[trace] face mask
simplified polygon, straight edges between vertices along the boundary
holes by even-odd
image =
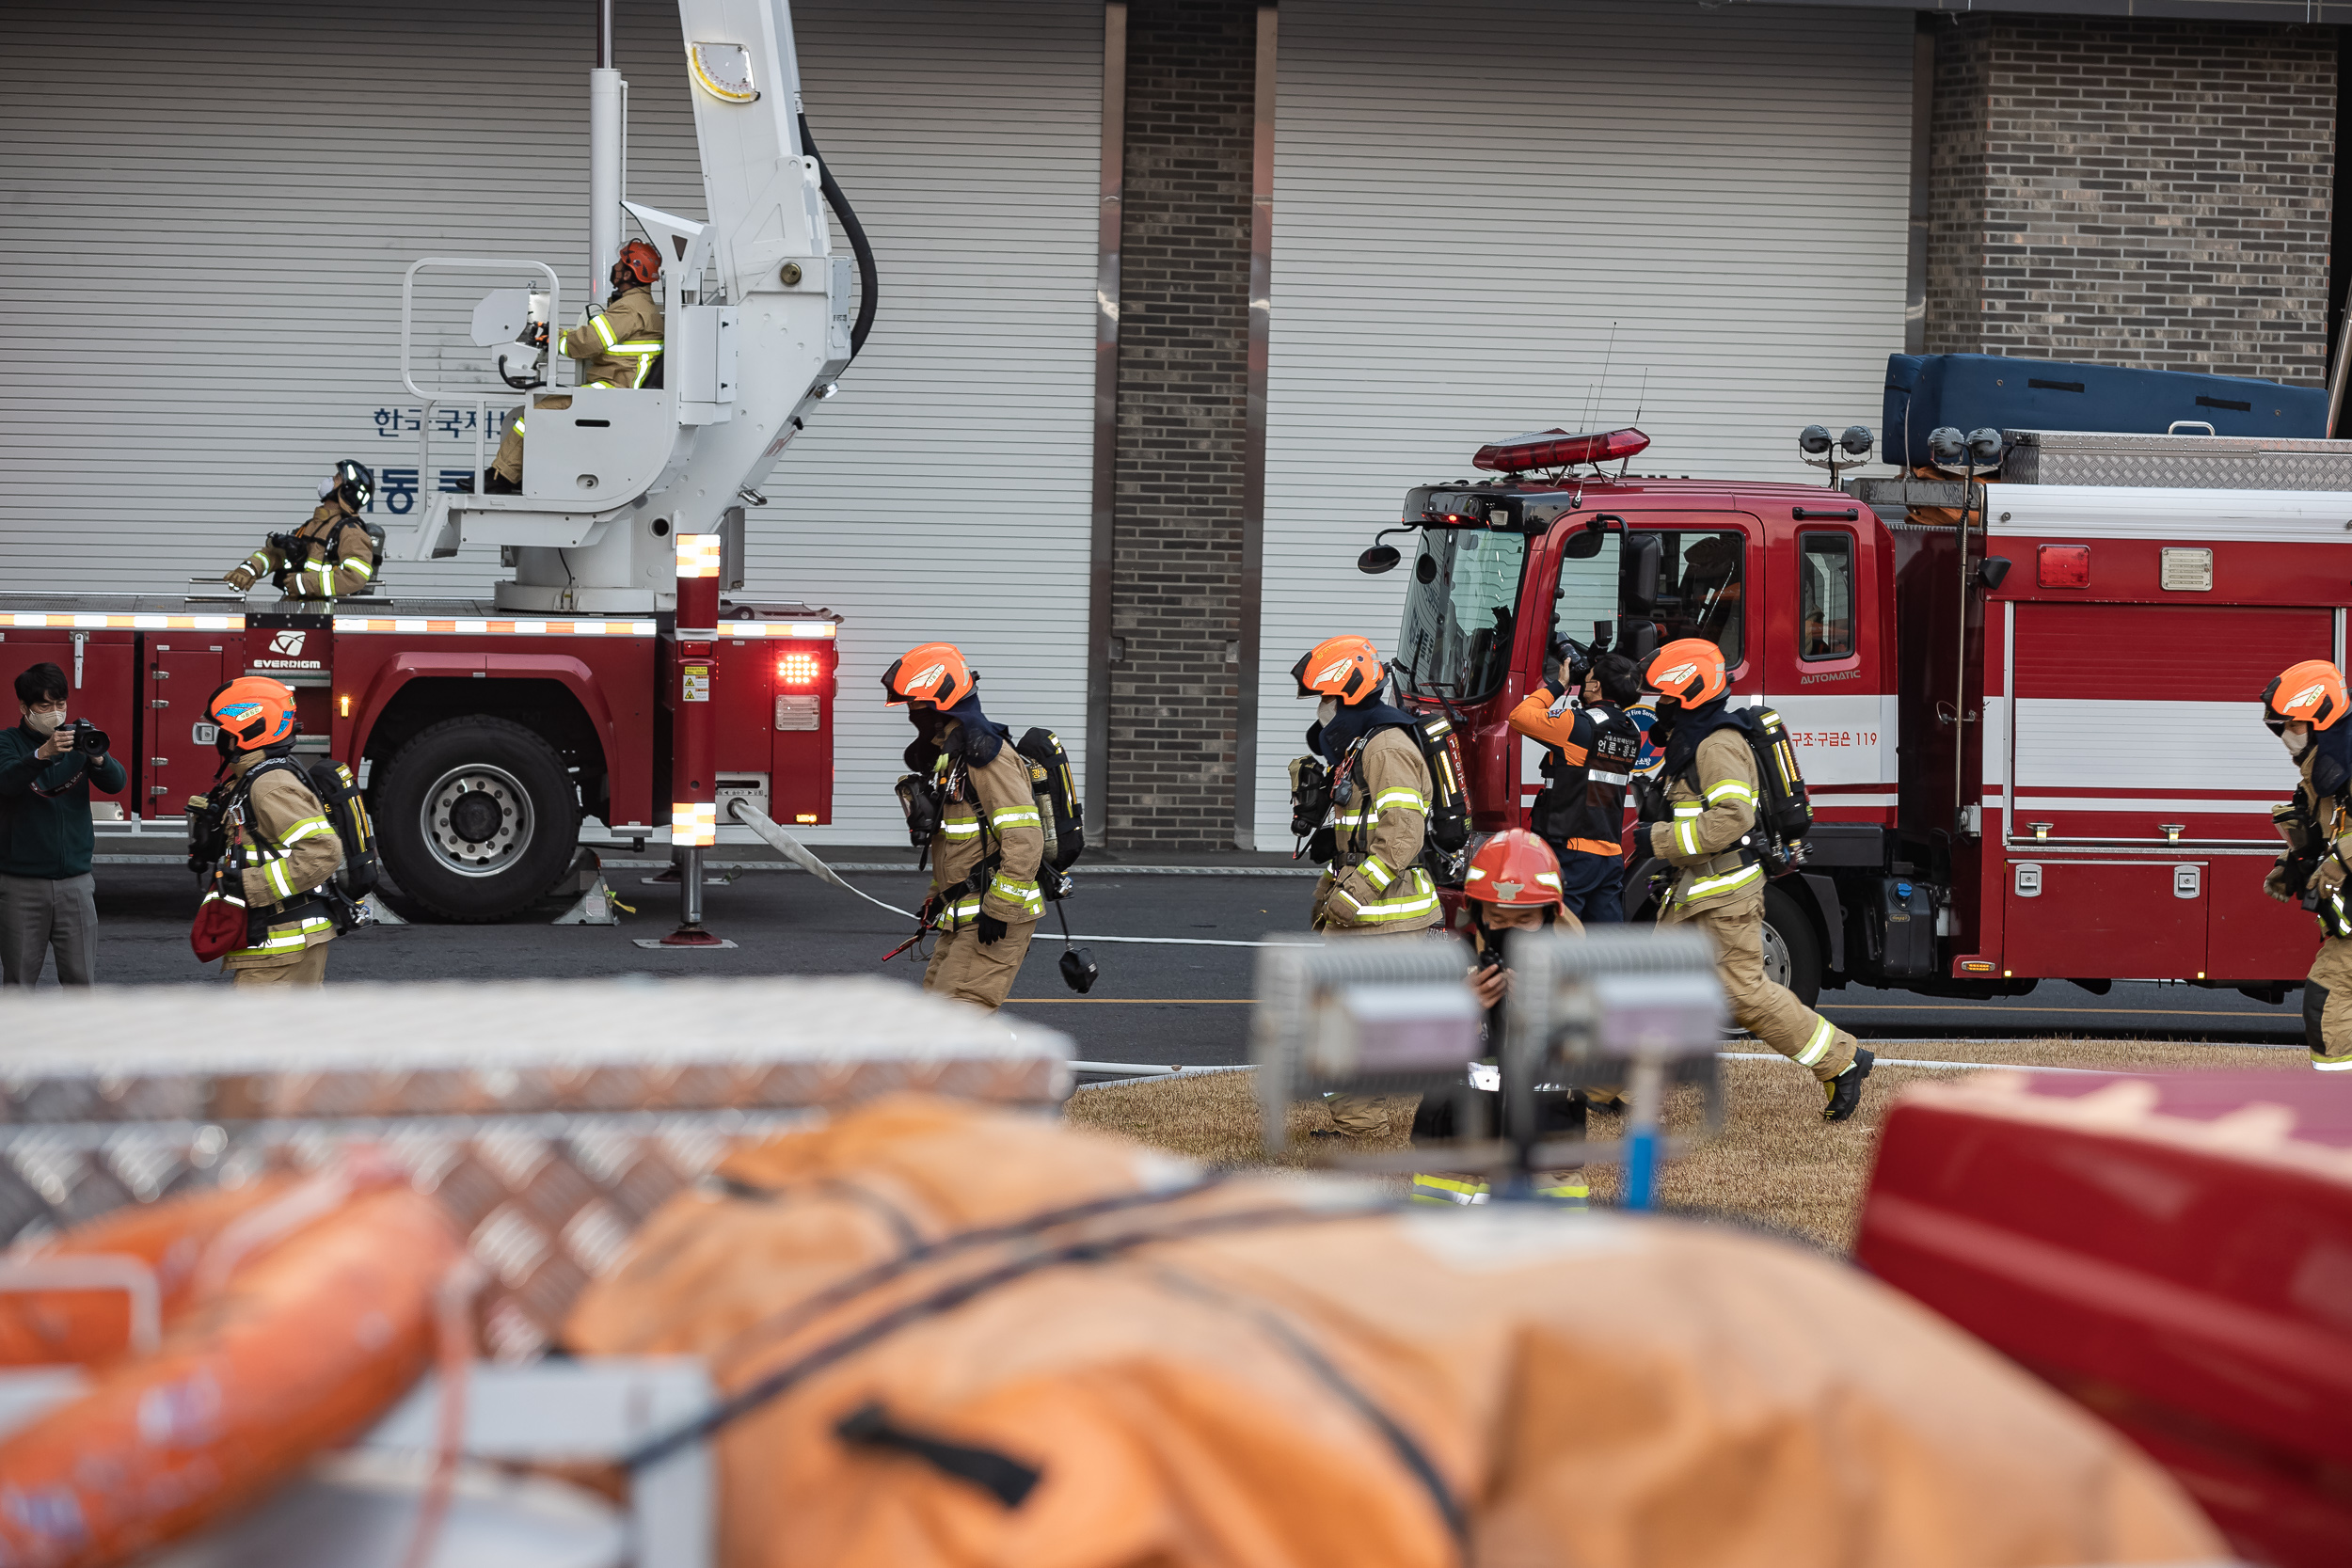
[[[1336,697],[1325,696],[1320,701],[1316,709],[1318,721],[1327,724],[1333,721],[1340,710],[1340,705]]]
[[[54,734],[66,721],[67,715],[62,712],[34,712],[27,713],[25,723],[32,731],[44,736]]]
[[[2311,743],[2311,734],[2307,729],[2299,733],[2293,730],[2282,732],[2280,738],[2290,755],[2298,758],[2308,750]]]

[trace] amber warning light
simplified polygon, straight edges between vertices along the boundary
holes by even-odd
[[[1637,454],[1647,448],[1650,439],[1636,427],[1603,433],[1570,434],[1559,429],[1518,436],[1482,447],[1473,457],[1473,465],[1479,468],[1506,473],[1602,463]]]

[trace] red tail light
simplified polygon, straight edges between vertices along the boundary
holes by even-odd
[[[778,661],[777,670],[779,684],[788,688],[808,688],[818,685],[821,675],[821,664],[816,655],[796,652],[784,655]]]
[[[1555,429],[1481,447],[1472,460],[1478,468],[1505,472],[1603,463],[1639,453],[1649,445],[1649,438],[1635,427],[1604,433],[1570,434]]]
[[[2090,551],[2088,546],[2041,546],[2038,554],[2038,584],[2044,588],[2083,588],[2088,586],[2090,575]]]

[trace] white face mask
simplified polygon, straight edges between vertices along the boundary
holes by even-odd
[[[1336,697],[1325,696],[1319,701],[1316,712],[1319,721],[1327,724],[1332,721],[1340,710],[1340,705]]]
[[[67,715],[63,712],[43,712],[27,710],[25,714],[25,723],[32,731],[44,736],[54,734],[66,721]]]
[[[2300,732],[2291,729],[2281,733],[2280,739],[2291,756],[2299,758],[2311,744],[2311,734],[2307,729]]]

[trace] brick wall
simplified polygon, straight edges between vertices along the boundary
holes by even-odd
[[[1930,352],[1980,352],[2260,376],[2308,385],[2324,381],[2338,50],[2332,29],[2211,23],[2162,23],[1988,16],[1939,28],[1933,106],[1927,347]]]
[[[1232,847],[1237,722],[1240,558],[1248,319],[1247,298],[1256,6],[1229,0],[1133,0],[1129,11],[1112,598],[1107,838],[1119,849]]]

